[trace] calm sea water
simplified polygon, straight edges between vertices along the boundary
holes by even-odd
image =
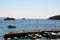
[[[41,19],[27,19],[25,20],[17,19],[13,21],[14,20],[10,21],[5,21],[1,19],[0,20],[0,40],[5,40],[3,39],[3,35],[4,35],[9,32],[14,31],[27,30],[49,30],[56,29],[60,29],[60,20],[53,20]],[[31,40],[60,40],[60,39],[52,39],[43,38],[39,39],[28,39]],[[9,29],[8,26],[10,24],[17,26],[15,27],[17,28],[13,28]],[[22,40],[21,38],[20,40]],[[25,38],[24,40],[26,40]]]

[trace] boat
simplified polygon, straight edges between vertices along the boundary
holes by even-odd
[[[49,36],[49,32],[45,32],[41,33],[42,36],[48,38]]]
[[[37,34],[35,34],[36,38],[41,38],[42,36],[43,35]]]
[[[32,39],[35,39],[43,37],[39,34],[35,34],[37,33],[33,34],[35,33],[31,34],[28,34],[28,37]]]
[[[8,28],[16,28],[16,26],[12,25],[8,25]]]
[[[56,38],[60,37],[57,33],[53,32],[44,32],[42,36],[48,38],[52,39],[56,39]]]
[[[58,34],[53,32],[50,32],[49,34],[49,38],[55,39],[58,38]]]
[[[60,38],[60,32],[56,33],[58,34],[58,38]]]

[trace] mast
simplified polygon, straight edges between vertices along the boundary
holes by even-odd
[[[55,21],[55,32],[56,30],[56,19]]]
[[[38,26],[39,28],[38,24],[39,26],[38,20],[37,18],[37,25],[36,23],[37,30],[39,30]]]

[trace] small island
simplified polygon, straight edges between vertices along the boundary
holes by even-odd
[[[55,16],[50,17],[47,19],[51,20],[49,19],[54,20],[60,20],[60,15],[57,15]]]
[[[16,20],[13,18],[8,17],[3,20]]]
[[[21,20],[26,20],[26,18],[22,18]]]

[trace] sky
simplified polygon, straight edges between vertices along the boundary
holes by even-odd
[[[60,15],[60,0],[0,0],[0,17],[8,17],[21,18],[43,18],[41,19],[52,17],[50,16]]]

